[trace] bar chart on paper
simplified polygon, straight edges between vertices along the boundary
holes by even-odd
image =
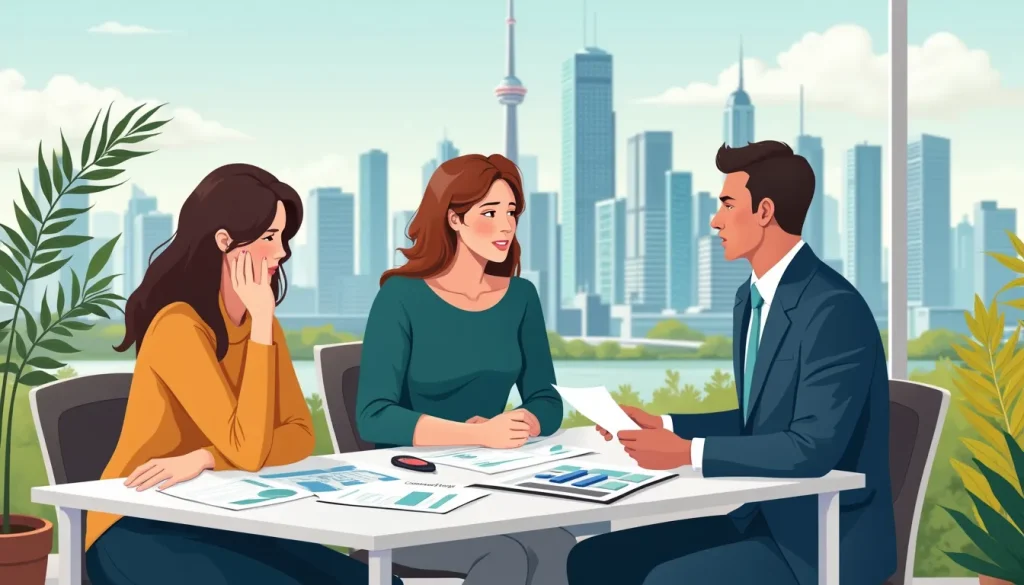
[[[649,486],[676,476],[672,473],[607,466],[592,462],[588,464],[581,462],[575,465],[561,464],[545,468],[507,480],[495,482],[478,482],[472,485],[490,488],[523,492],[595,502],[610,503]]]
[[[345,505],[443,514],[488,495],[486,491],[445,484],[412,482],[379,483],[362,486],[320,497],[320,502]]]
[[[493,474],[542,464],[592,453],[591,450],[560,444],[547,444],[540,443],[513,449],[472,448],[468,449],[444,451],[422,456],[437,465],[445,465],[489,474]]]

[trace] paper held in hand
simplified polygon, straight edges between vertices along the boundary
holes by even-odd
[[[639,430],[640,428],[622,409],[604,386],[585,388],[572,388],[553,385],[563,399],[582,415],[614,435],[623,430]]]

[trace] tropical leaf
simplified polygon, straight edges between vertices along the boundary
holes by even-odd
[[[84,180],[91,181],[106,180],[114,177],[123,172],[123,169],[97,169],[85,173],[81,178]],[[1024,281],[1024,277],[1020,280]]]
[[[93,205],[86,208],[77,208],[63,207],[54,211],[50,216],[51,220],[61,219],[78,215],[85,213],[92,209]]]
[[[1001,296],[1003,293],[1009,290],[1020,287],[1024,287],[1024,277],[1020,277],[1012,280],[1006,284],[996,292],[994,296],[997,297]]]
[[[0,374],[4,373],[15,374],[20,366],[16,363],[12,362],[6,362],[0,363]]]
[[[1,271],[9,275],[19,283],[23,283],[24,276],[21,271],[19,266],[14,261],[3,249],[0,249],[0,271]]]
[[[1008,236],[1018,256],[1024,257],[1024,243],[1016,234],[1009,230],[1006,230]]]
[[[1011,477],[1016,480],[1014,471],[1007,457],[1001,453],[991,444],[987,444],[972,438],[963,438],[962,442],[974,456],[975,460],[982,463],[1003,478],[1009,481]]]
[[[20,359],[23,360],[27,357],[27,348],[24,341],[19,331],[14,331],[12,334],[15,340],[16,352]]]
[[[975,495],[982,501],[994,509],[1000,512],[1000,506],[993,493],[990,487],[981,473],[974,468],[956,459],[951,459],[950,462],[954,469],[960,477],[963,484],[967,491]]]
[[[7,320],[0,321],[0,330],[4,330],[13,320],[14,319],[5,319]]]
[[[46,264],[35,270],[29,278],[29,280],[36,280],[52,274],[61,268],[70,261],[71,256]]]
[[[110,113],[112,107],[112,103],[108,107],[102,125],[100,138],[96,150],[96,157],[98,158],[106,152],[108,137],[108,125]]]
[[[962,513],[943,506],[972,542],[1001,569],[1016,572],[1020,570],[1013,555],[992,535],[988,533],[981,527],[973,523]]]
[[[77,185],[67,192],[73,194],[88,194],[100,192],[114,188],[124,184],[127,180],[120,183],[107,185],[87,184]],[[95,164],[99,165],[103,161],[109,160],[105,158]],[[124,161],[117,161],[119,162],[114,164],[117,164]],[[108,165],[100,165],[104,167]]]
[[[1004,371],[1011,358],[1016,352],[1021,330],[1019,324],[1014,330],[1010,337],[997,354],[994,367],[996,371]]]
[[[989,372],[989,367],[984,357],[978,354],[981,352],[974,351],[970,351],[960,346],[952,346],[957,354],[965,363],[976,371],[985,372]]]
[[[12,251],[20,252],[23,257],[27,258],[31,256],[31,252],[28,246],[20,234],[15,230],[3,224],[0,224],[0,229],[4,230],[13,246]],[[23,261],[22,266],[26,265]]]
[[[7,269],[0,269],[0,286],[12,295],[18,295],[20,292],[18,287],[19,283],[15,281],[13,276]]]
[[[75,223],[78,219],[73,219],[52,223],[51,223],[44,228],[42,232],[43,234],[48,235],[59,233],[63,231]]]
[[[69,329],[81,331],[90,330],[94,324],[71,320],[64,320],[61,324]]]
[[[993,418],[1000,418],[1002,414],[996,405],[992,404],[988,397],[979,393],[960,379],[954,378],[954,384],[960,391],[960,400],[969,403],[969,405],[980,413]]]
[[[982,340],[986,339],[986,335],[977,319],[971,314],[967,313],[965,319],[968,329],[974,338],[978,340]],[[979,317],[984,318],[983,309],[982,312],[978,313]],[[978,309],[976,304],[976,306],[976,312]],[[976,296],[976,302],[978,299]]]
[[[1015,272],[1024,274],[1024,260],[998,252],[987,252],[988,255],[994,258],[1004,266]]]
[[[38,222],[42,222],[43,218],[41,211],[36,201],[34,196],[30,191],[25,183],[19,169],[19,182],[24,204],[30,215]]]
[[[110,319],[110,315],[103,308],[98,305],[94,303],[89,303],[82,306],[87,312],[106,319]]]
[[[35,259],[35,263],[41,265],[52,261],[60,255],[61,251],[59,250],[52,250],[54,251],[37,252]]]
[[[146,124],[138,128],[137,131],[141,133],[146,132],[150,132],[154,130],[158,129],[170,121],[170,119],[166,120]]]
[[[40,316],[39,314],[40,325],[44,330],[50,327],[52,315],[49,306],[46,292],[44,290],[44,294],[40,309]]]
[[[966,569],[980,575],[984,575],[1000,579],[1012,583],[1019,578],[1012,573],[986,560],[981,559],[968,553],[944,551],[947,556],[956,563]]]
[[[61,129],[62,158],[63,172],[70,182],[73,172],[74,172],[71,153]]]
[[[1013,299],[1005,302],[1004,304],[1012,308],[1024,310],[1024,298],[1019,298],[1017,299]]]
[[[1015,526],[1016,530],[1024,530],[1024,498],[1017,487],[1011,482],[993,470],[983,466],[979,466],[980,471],[990,486],[996,499],[1001,503],[1009,519]],[[1024,553],[1024,542],[1021,542],[1020,550]],[[1018,533],[1018,539],[1024,539],[1024,534]],[[1011,437],[1010,442],[1014,442]]]
[[[65,366],[66,364],[46,356],[34,356],[26,363],[34,368],[47,369],[57,369]]]
[[[961,402],[961,407],[960,411],[964,417],[970,424],[972,428],[976,431],[979,437],[993,446],[997,446],[1002,444],[1002,435],[1004,431],[996,427],[989,419],[978,414],[974,409],[964,406],[965,402]]]
[[[145,104],[143,103],[128,112],[114,127],[111,133],[110,140],[111,144],[116,143],[119,138],[127,126],[131,119]]]
[[[67,337],[72,337],[73,334],[67,329],[61,326],[56,325],[51,328],[50,332]]]
[[[75,353],[80,351],[62,340],[54,339],[45,339],[40,341],[38,345],[46,350],[58,353]]]
[[[71,306],[76,307],[80,298],[81,294],[81,287],[79,279],[77,274],[72,270],[72,289]]]
[[[42,151],[42,142],[40,142],[38,152],[37,169],[37,173],[39,180],[41,190],[48,203],[52,204],[53,200],[52,195],[53,194],[52,190],[51,179],[49,174],[49,170],[44,159]]]
[[[25,317],[25,327],[29,342],[36,340],[38,333],[38,328],[30,311],[26,307],[21,307]]]
[[[23,234],[28,242],[32,243],[36,242],[38,235],[37,229],[34,223],[21,209],[17,204],[14,205],[15,211],[16,219]]]
[[[140,128],[160,109],[168,104],[164,103],[158,105],[152,109],[141,116],[132,126],[130,131],[131,133],[140,132],[146,132]]]
[[[26,373],[19,378],[18,384],[26,386],[37,386],[55,381],[57,378],[50,373],[40,370],[33,370],[33,371]]]
[[[76,235],[66,235],[64,236],[57,236],[43,241],[39,246],[39,250],[56,249],[63,249],[75,247],[92,239],[90,236]]]
[[[63,314],[65,305],[65,294],[63,284],[58,284],[57,305],[57,314],[58,316]]]
[[[82,168],[88,167],[89,157],[91,153],[91,146],[93,133],[100,114],[102,110],[97,112],[97,113],[87,133],[83,143],[80,162]]]
[[[53,186],[56,193],[60,193],[63,189],[64,185],[63,178],[58,161],[56,151],[52,151],[52,161],[51,166],[53,181]]]
[[[985,532],[992,537],[994,548],[982,548],[982,552],[994,561],[1007,568],[1012,567],[1015,572],[1024,572],[1024,537],[1009,520],[979,500],[973,494],[969,494],[974,502],[982,519]]]
[[[0,302],[14,306],[18,305],[17,298],[10,293],[6,291],[0,290]]]
[[[114,279],[123,275],[119,274],[111,274],[100,279],[91,285],[86,292],[86,296],[89,296],[101,291],[111,284]]]
[[[151,133],[149,134],[140,134],[132,136],[127,136],[122,138],[117,142],[127,144],[132,144],[140,142],[158,135],[161,133]]]

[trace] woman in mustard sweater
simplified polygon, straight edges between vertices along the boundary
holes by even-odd
[[[126,333],[119,352],[135,346],[137,356],[126,413],[119,442],[101,478],[125,478],[126,489],[161,489],[194,478],[204,470],[252,470],[297,462],[311,455],[315,443],[310,414],[293,368],[282,329],[273,314],[287,287],[283,265],[290,255],[289,241],[302,223],[302,203],[295,191],[266,171],[250,165],[234,164],[218,168],[203,179],[182,206],[175,235],[166,249],[151,260],[141,284],[128,298],[125,314]],[[368,581],[368,567],[362,562],[316,544],[91,512],[86,516],[86,570],[93,585],[229,584],[294,585],[318,584],[357,585]]]
[[[531,282],[519,277],[520,248],[516,235],[517,222],[525,207],[519,170],[513,162],[501,155],[456,157],[442,164],[432,176],[409,229],[412,247],[401,250],[409,262],[382,275],[381,287],[373,303],[364,336],[357,399],[358,429],[363,439],[379,446],[482,446],[494,448],[517,448],[533,437],[550,435],[560,428],[564,404],[554,387],[555,375],[539,294]],[[465,585],[566,585],[566,560],[577,539],[565,529],[543,530],[393,550],[394,563],[424,569],[447,570],[466,574]],[[504,413],[513,384],[522,398],[522,407]]]

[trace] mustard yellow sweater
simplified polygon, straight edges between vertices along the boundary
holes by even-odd
[[[283,331],[275,318],[271,346],[250,340],[251,319],[247,315],[239,327],[229,319],[221,301],[221,314],[227,327],[229,347],[223,360],[217,362],[214,333],[187,303],[172,303],[154,317],[137,357],[126,414],[117,447],[101,478],[125,478],[138,466],[154,458],[175,457],[204,447],[213,455],[216,470],[237,469],[256,471],[263,467],[294,463],[311,455],[315,442],[311,417],[289,355]],[[88,512],[84,545],[87,549],[120,517],[112,514]]]

